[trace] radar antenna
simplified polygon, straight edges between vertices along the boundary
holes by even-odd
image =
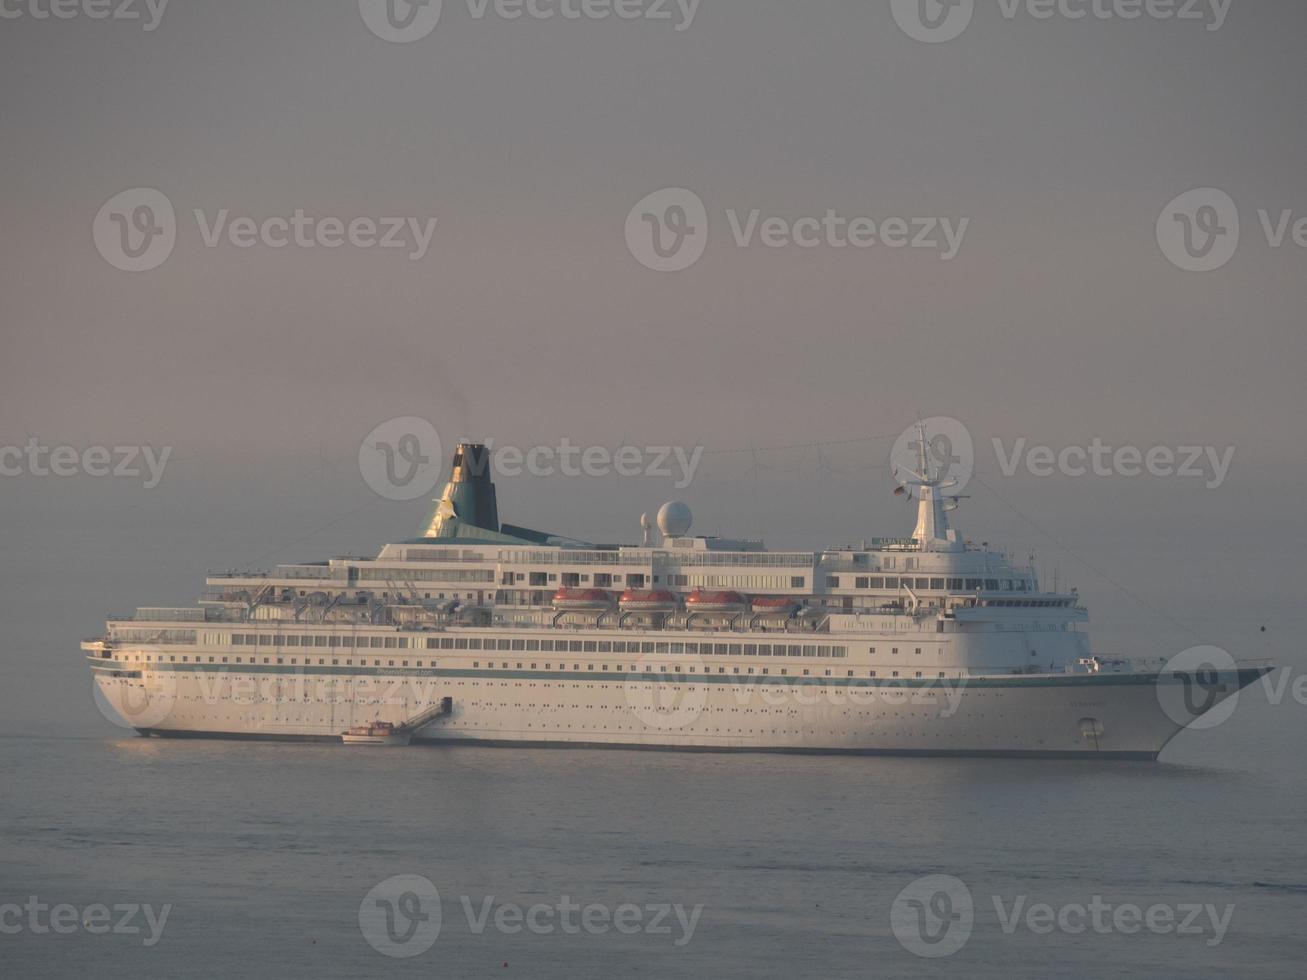
[[[894,475],[899,484],[898,493],[912,487],[918,498],[918,519],[912,538],[924,551],[963,551],[964,545],[956,531],[950,527],[946,512],[956,510],[962,496],[943,492],[958,485],[958,481],[940,474],[932,459],[931,446],[926,434],[924,421],[919,419],[916,424],[916,438],[912,444],[916,448],[917,468],[903,467],[906,479],[895,469]]]

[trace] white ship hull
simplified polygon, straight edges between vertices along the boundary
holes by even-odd
[[[386,545],[376,558],[335,558],[327,562],[209,575],[209,591],[196,607],[140,607],[130,619],[110,619],[106,636],[84,642],[103,709],[146,735],[339,740],[352,728],[385,721],[420,742],[613,747],[683,750],[1154,758],[1177,732],[1266,672],[1196,647],[1152,672],[1099,673],[1121,663],[1093,657],[1084,630],[1088,615],[1076,590],[1042,589],[1035,568],[983,543],[976,547],[949,524],[953,482],[934,465],[925,423],[917,423],[916,457],[898,478],[919,502],[913,535],[818,552],[770,552],[760,542],[691,535],[689,507],[671,501],[658,512],[659,544],[646,517],[640,546],[590,544],[500,523],[483,445],[459,445],[445,491],[423,538]]]
[[[683,676],[673,679],[658,674],[601,675],[539,672],[451,670],[384,670],[365,676],[279,672],[244,673],[200,668],[124,671],[110,661],[93,661],[100,694],[128,724],[149,735],[336,740],[352,725],[378,720],[401,724],[451,697],[453,710],[416,730],[413,742],[610,747],[704,751],[815,752],[1153,759],[1184,725],[1170,698],[1164,711],[1158,685],[1178,684],[1177,677],[1155,674],[1033,675],[926,681],[843,682],[836,680]],[[1254,667],[1221,677],[1220,691],[1192,709],[1194,719],[1266,671]]]

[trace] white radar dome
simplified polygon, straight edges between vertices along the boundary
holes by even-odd
[[[657,519],[658,526],[663,535],[670,537],[677,537],[685,535],[691,527],[693,518],[690,508],[682,502],[674,501],[663,505],[658,512]]]

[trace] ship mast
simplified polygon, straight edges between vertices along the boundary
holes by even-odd
[[[908,469],[909,480],[896,473],[903,486],[914,488],[919,501],[917,522],[912,538],[924,551],[962,551],[964,547],[958,532],[950,527],[947,512],[956,508],[956,496],[949,496],[944,491],[957,486],[957,480],[941,475],[931,456],[930,447],[926,436],[924,422],[918,421],[916,426],[917,470]]]

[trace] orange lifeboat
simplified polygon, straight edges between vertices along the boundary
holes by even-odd
[[[762,614],[791,615],[799,606],[799,602],[795,599],[790,597],[770,596],[756,596],[751,599],[751,605],[753,612]]]
[[[552,604],[555,609],[562,610],[598,610],[610,608],[612,604],[612,599],[609,593],[601,589],[586,589],[565,587],[560,589],[553,595]]]
[[[645,590],[629,589],[621,595],[620,605],[623,610],[632,612],[653,611],[664,612],[676,610],[679,605],[679,598],[675,593],[664,590]]]
[[[740,593],[733,591],[709,591],[697,590],[686,599],[687,609],[694,612],[717,613],[736,613],[745,607],[746,601]]]

